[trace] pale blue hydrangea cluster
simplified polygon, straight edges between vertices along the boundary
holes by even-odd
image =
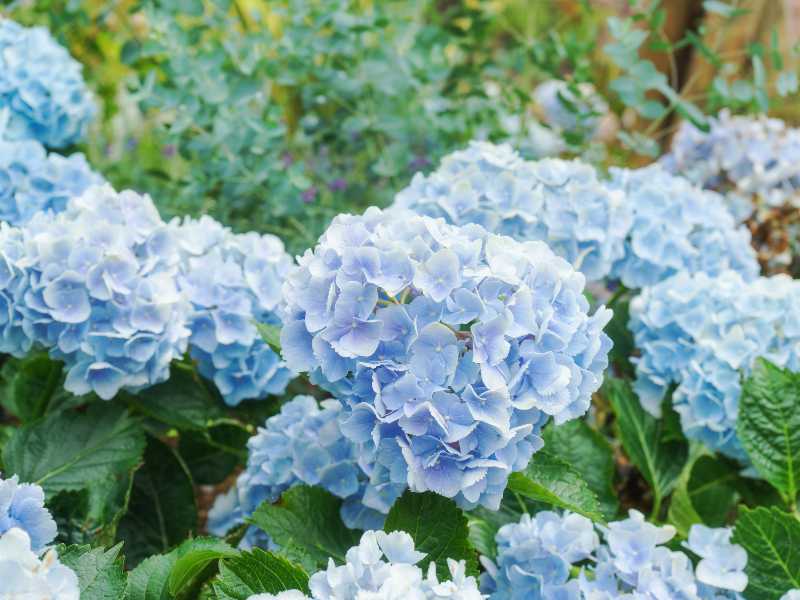
[[[80,596],[79,580],[75,572],[59,562],[56,550],[51,548],[42,556],[31,547],[31,540],[25,529],[13,528],[0,535],[0,599],[32,599],[79,600]]]
[[[729,268],[738,271],[748,278],[756,277],[759,268],[747,228],[737,224],[726,208],[723,198],[714,192],[703,190],[657,166],[637,170],[612,169],[610,181],[601,180],[592,166],[580,162],[554,159],[524,161],[507,145],[473,142],[469,147],[445,157],[440,167],[428,176],[417,174],[409,186],[398,194],[391,211],[410,209],[419,214],[442,218],[454,225],[478,223],[491,232],[509,236],[519,241],[540,240],[582,272],[590,282],[619,280],[628,288],[639,288],[656,283],[680,271],[718,273]]]
[[[342,519],[348,527],[361,529],[381,528],[385,515],[365,507],[362,501],[368,479],[357,463],[358,447],[344,436],[338,426],[342,405],[334,400],[323,401],[320,407],[312,396],[298,396],[282,406],[279,413],[267,419],[264,426],[248,441],[248,458],[246,470],[239,475],[236,485],[226,495],[219,497],[209,514],[209,531],[221,536],[233,527],[242,524],[262,502],[276,502],[284,491],[296,484],[318,485],[344,500],[341,509]],[[251,528],[244,545],[262,545],[266,539]]]
[[[53,357],[64,362],[67,372],[65,388],[75,394],[94,393],[107,400],[123,388],[133,391],[168,379],[170,360],[182,356],[186,348],[189,331],[184,325],[189,306],[177,286],[179,255],[174,237],[149,198],[129,191],[117,193],[108,185],[89,188],[83,195],[73,198],[62,214],[38,213],[22,230],[0,229],[0,242],[5,260],[3,293],[5,302],[11,301],[10,316],[3,330],[3,341],[15,340],[16,354],[23,354],[25,347],[35,343],[48,349]],[[20,328],[26,339],[19,339],[18,332]]]
[[[583,131],[593,136],[599,124],[600,118],[609,111],[608,104],[597,92],[593,85],[589,82],[577,84],[578,94],[574,92],[566,81],[558,80],[548,80],[538,85],[533,94],[537,109],[546,124],[558,131],[574,132]]]
[[[794,370],[800,370],[800,282],[781,275],[747,281],[737,273],[728,271],[714,278],[702,273],[694,275],[681,273],[643,292],[631,302],[631,317],[629,325],[641,354],[641,358],[635,358],[637,375],[635,387],[644,408],[654,415],[660,415],[662,401],[671,384],[677,385],[672,395],[672,402],[681,419],[682,427],[688,437],[702,441],[709,447],[745,461],[744,452],[736,436],[741,374],[747,375],[758,356]]]
[[[24,356],[33,346],[33,338],[23,325],[24,321],[23,306],[28,284],[26,265],[26,256],[25,237],[22,231],[3,222],[0,223],[0,352],[17,356]]]
[[[442,218],[454,225],[477,223],[494,233],[510,236],[519,241],[538,240],[546,242],[554,252],[575,266],[591,281],[599,281],[608,275],[614,263],[625,255],[625,239],[631,225],[632,216],[621,191],[609,189],[598,177],[594,168],[577,160],[571,161],[552,159],[537,161],[525,161],[507,145],[495,145],[485,142],[472,142],[467,148],[446,156],[438,169],[427,176],[417,173],[410,184],[396,196],[394,206],[400,209],[410,209],[419,214]]]
[[[23,530],[29,538],[30,546],[34,552],[40,552],[55,539],[57,531],[55,521],[44,506],[45,497],[42,488],[36,484],[19,483],[19,478],[15,475],[5,480],[0,475],[0,536],[15,528]]]
[[[781,596],[780,600],[800,600],[800,589],[795,589],[787,591],[783,596]]]
[[[682,174],[700,185],[730,194],[742,210],[736,210],[739,216],[746,217],[754,208],[752,201],[768,207],[788,205],[796,207],[800,206],[800,129],[789,127],[784,121],[764,116],[733,116],[725,109],[715,118],[709,118],[710,131],[704,132],[685,121],[674,137],[670,153],[662,159],[662,163],[673,172]]]
[[[192,304],[187,324],[191,331],[190,352],[203,376],[213,380],[227,404],[236,405],[246,399],[258,399],[270,394],[282,394],[292,374],[280,358],[262,338],[256,327],[256,322],[274,325],[280,325],[274,311],[279,301],[283,279],[293,262],[276,236],[254,233],[236,234],[209,217],[205,216],[197,220],[188,218],[171,224],[178,241],[181,257],[180,289]]]
[[[12,139],[34,139],[51,148],[60,148],[79,142],[98,110],[82,76],[82,66],[70,56],[66,49],[57,43],[46,29],[40,27],[26,28],[10,20],[0,17],[0,109],[8,109],[10,117],[6,134]]]
[[[731,529],[712,529],[699,525],[692,526],[686,547],[700,558],[696,570],[687,554],[663,546],[676,534],[672,526],[659,527],[646,521],[641,513],[631,510],[627,519],[596,527],[584,517],[568,513],[561,515],[547,510],[532,517],[525,514],[520,522],[502,526],[496,537],[498,553],[495,562],[482,557],[485,569],[480,588],[493,600],[553,599],[581,600],[637,598],[641,600],[675,598],[687,600],[704,600],[741,599],[740,594],[748,584],[744,570],[748,557],[743,548],[730,542]]]
[[[88,187],[103,183],[103,178],[91,170],[84,155],[77,153],[67,157],[47,152],[39,142],[32,140],[9,141],[2,139],[2,127],[0,127],[0,219],[12,225],[21,225],[27,223],[37,212],[63,212],[70,198],[82,194]]]
[[[600,386],[611,342],[602,330],[612,314],[602,306],[590,317],[583,276],[541,242],[517,242],[507,237],[490,234],[476,224],[457,228],[442,221],[401,211],[384,212],[372,207],[362,216],[338,215],[314,249],[306,251],[284,285],[282,348],[287,364],[296,370],[310,372],[313,380],[329,390],[347,407],[341,429],[351,440],[364,446],[358,460],[371,479],[364,505],[384,513],[407,485],[414,491],[432,491],[457,500],[463,507],[498,507],[510,473],[524,468],[542,444],[540,429],[552,417],[557,424],[585,414],[592,394]]]
[[[636,170],[612,168],[610,186],[623,192],[633,217],[625,247],[625,256],[614,264],[610,277],[620,280],[627,288],[640,288],[653,285],[677,273],[706,273],[713,276],[727,270],[735,270],[748,280],[758,275],[759,268],[755,253],[750,244],[750,232],[743,226],[738,226],[725,206],[723,198],[714,192],[700,189],[681,177],[673,176],[658,165]]]
[[[345,564],[337,567],[331,559],[327,568],[312,575],[309,581],[311,597],[295,591],[283,592],[277,595],[265,594],[251,596],[249,600],[351,600],[355,599],[396,600],[482,600],[486,597],[480,593],[476,579],[466,575],[466,563],[448,559],[451,580],[440,581],[436,572],[436,564],[431,562],[426,574],[417,564],[427,555],[416,550],[413,539],[405,532],[366,531],[362,536],[359,545],[347,550]]]

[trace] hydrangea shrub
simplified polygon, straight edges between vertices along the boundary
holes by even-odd
[[[26,28],[11,20],[0,17],[0,110],[9,110],[9,122],[5,133],[12,139],[33,139],[50,148],[62,148],[80,141],[97,112],[97,107],[82,77],[82,66],[69,55],[68,51],[54,40],[49,31],[41,27]]]
[[[65,211],[59,214],[39,213],[20,231],[6,230],[10,238],[16,238],[15,251],[24,253],[17,262],[20,273],[9,279],[4,292],[23,301],[13,306],[21,319],[14,315],[9,325],[18,322],[25,337],[19,346],[35,344],[47,348],[53,357],[64,362],[67,373],[65,388],[75,394],[94,393],[109,400],[121,389],[137,390],[168,379],[170,362],[185,352],[189,333],[185,323],[189,305],[177,286],[179,255],[174,236],[160,217],[150,198],[129,191],[118,193],[107,185],[89,188],[83,195],[73,198]],[[17,331],[17,324],[6,332]]]
[[[24,225],[38,212],[64,212],[71,197],[81,195],[89,186],[103,184],[103,178],[92,170],[83,154],[77,153],[66,157],[55,153],[48,153],[39,142],[32,140],[9,141],[3,139],[0,131],[0,220],[15,226]]]
[[[457,151],[445,157],[438,168],[427,176],[420,173],[414,176],[409,186],[398,193],[393,205],[401,209],[409,209],[423,215],[442,218],[454,225],[477,223],[493,233],[509,236],[519,241],[540,240],[582,272],[589,281],[598,281],[608,276],[614,263],[625,255],[625,239],[633,220],[622,192],[607,188],[590,165],[581,162],[552,159],[533,162],[525,161],[508,145],[495,145],[483,142],[474,142],[465,149]]]
[[[218,497],[209,514],[209,530],[218,535],[223,535],[249,517],[262,502],[277,502],[283,491],[296,484],[318,485],[345,501],[340,509],[342,518],[347,527],[362,529],[380,528],[383,524],[384,514],[364,506],[362,501],[367,483],[367,477],[358,464],[359,447],[342,434],[339,424],[342,407],[340,403],[330,399],[322,402],[321,407],[312,396],[297,396],[282,406],[280,413],[269,418],[248,443],[248,457],[246,470],[238,476],[235,486],[225,495]],[[270,544],[251,527],[244,545]]]
[[[171,223],[181,253],[179,287],[192,306],[187,324],[191,332],[189,340],[191,356],[197,361],[200,373],[214,382],[228,405],[235,405],[246,399],[259,399],[271,394],[282,394],[292,375],[275,351],[263,340],[256,327],[257,323],[279,325],[275,310],[280,298],[281,284],[292,262],[279,239],[273,235],[235,234],[208,216],[196,220],[188,218]]]
[[[746,458],[736,433],[742,373],[747,374],[759,356],[794,370],[800,368],[798,352],[800,284],[786,276],[779,275],[746,281],[737,272],[727,271],[714,278],[702,273],[693,275],[683,272],[644,291],[632,301],[630,327],[642,356],[635,360],[637,376],[635,387],[644,408],[652,414],[660,415],[662,402],[670,386],[676,385],[672,395],[672,404],[680,416],[683,429],[688,437],[702,441],[708,447],[739,459]]]
[[[525,598],[573,598],[578,599],[634,597],[644,599],[683,598],[687,600],[739,598],[748,581],[744,571],[748,556],[742,547],[732,543],[730,529],[713,529],[699,525],[692,527],[686,548],[701,558],[696,569],[687,554],[664,546],[676,535],[672,526],[658,526],[646,521],[641,513],[632,509],[627,519],[612,522],[605,526],[595,526],[589,519],[575,514],[544,511],[532,516],[524,515],[519,522],[502,526],[496,537],[498,552],[496,562],[484,560],[486,570],[480,588],[492,600],[521,600]]]
[[[292,369],[311,372],[311,378],[340,398],[346,408],[342,431],[355,442],[373,447],[366,468],[373,488],[384,498],[364,497],[367,506],[388,506],[407,485],[414,491],[430,490],[458,500],[463,506],[498,506],[509,474],[522,469],[541,446],[540,429],[551,418],[558,424],[580,416],[588,410],[591,393],[599,387],[611,342],[601,331],[612,315],[602,307],[592,316],[582,294],[585,278],[540,241],[523,243],[489,233],[477,225],[458,228],[428,217],[369,209],[363,216],[341,215],[335,219],[314,250],[306,251],[284,285],[282,345],[285,359]]]

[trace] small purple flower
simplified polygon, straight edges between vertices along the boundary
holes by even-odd
[[[346,180],[342,178],[337,178],[329,183],[329,189],[334,192],[344,191],[348,186],[348,184]]]
[[[303,202],[307,204],[313,203],[316,198],[318,190],[315,186],[312,186],[302,192],[301,197]]]

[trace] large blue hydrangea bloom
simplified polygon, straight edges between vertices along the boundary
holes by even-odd
[[[358,447],[343,435],[338,424],[343,407],[335,400],[324,400],[320,408],[312,396],[298,396],[282,406],[280,413],[267,419],[264,426],[248,442],[248,457],[246,470],[239,476],[235,487],[227,494],[218,498],[209,514],[209,531],[220,536],[233,527],[242,524],[262,502],[276,502],[284,491],[296,484],[318,485],[344,500],[341,510],[341,516],[348,527],[362,529],[382,527],[384,515],[364,506],[362,499],[368,479],[357,463]],[[263,545],[266,539],[250,529],[245,545]]]
[[[746,281],[737,273],[728,271],[715,278],[700,274],[681,273],[643,292],[632,301],[629,325],[642,356],[636,360],[637,379],[635,387],[644,408],[654,415],[659,415],[664,394],[672,384],[678,384],[671,398],[687,436],[701,441],[711,448],[745,461],[745,454],[736,436],[741,374],[748,374],[757,357],[764,357],[776,364],[800,370],[800,282],[781,275]]]
[[[27,223],[36,213],[44,211],[61,212],[66,209],[67,202],[72,197],[82,194],[88,187],[103,183],[103,178],[91,170],[85,157],[79,153],[66,157],[53,153],[48,154],[41,144],[33,140],[11,141],[0,139],[0,219],[12,225],[21,225]]]
[[[446,156],[437,170],[427,176],[417,173],[409,186],[397,195],[394,206],[428,216],[444,218],[448,223],[459,225],[478,223],[491,232],[509,236],[519,241],[538,240],[546,242],[554,252],[575,266],[591,281],[599,281],[608,275],[614,262],[624,256],[625,237],[631,226],[631,217],[622,192],[608,189],[591,166],[580,162],[552,159],[535,162],[525,161],[507,145],[495,145],[485,142],[472,142],[467,148]]]
[[[13,528],[0,535],[0,598],[71,600],[80,600],[80,590],[78,577],[72,569],[60,563],[55,549],[50,549],[41,557],[36,549],[31,547],[31,540],[25,529]]]
[[[671,171],[680,174],[705,187],[728,193],[743,210],[735,210],[741,216],[747,216],[754,208],[752,201],[767,207],[788,205],[800,207],[800,129],[788,127],[782,120],[759,116],[733,116],[725,109],[715,118],[709,118],[710,128],[708,132],[701,131],[688,122],[683,123],[674,138],[670,152],[660,161]]]
[[[681,177],[673,176],[658,165],[633,170],[612,168],[610,186],[623,192],[633,219],[625,246],[625,256],[615,263],[610,276],[632,289],[653,285],[677,273],[706,273],[713,276],[730,269],[749,279],[758,275],[759,268],[755,253],[750,244],[750,233],[744,226],[738,226],[726,208],[722,197],[711,191],[702,190]]]
[[[171,360],[185,353],[189,331],[184,325],[189,306],[180,293],[177,283],[179,256],[174,237],[149,198],[129,191],[117,193],[109,186],[95,186],[70,201],[66,211],[58,214],[39,213],[23,229],[25,256],[16,263],[23,271],[25,282],[22,305],[14,308],[22,312],[22,328],[30,339],[48,349],[53,357],[64,362],[67,370],[65,389],[76,394],[93,392],[105,399],[112,398],[121,388],[135,390],[167,380]],[[6,289],[5,294],[16,294]]]
[[[0,109],[7,109],[10,117],[6,134],[13,139],[34,139],[51,148],[60,148],[79,142],[98,110],[82,76],[82,66],[70,56],[66,49],[57,43],[46,29],[39,27],[27,28],[0,16]]]
[[[583,291],[585,278],[541,242],[517,242],[507,237],[490,234],[478,225],[456,227],[439,220],[400,211],[383,212],[372,207],[363,216],[339,215],[313,250],[307,251],[284,285],[282,347],[285,360],[294,370],[311,372],[311,379],[329,390],[347,406],[342,431],[365,449],[358,457],[371,482],[363,503],[384,513],[406,486],[415,491],[434,491],[469,507],[480,504],[497,509],[510,473],[524,468],[541,444],[540,429],[551,416],[557,424],[584,415],[601,380],[611,342],[602,330],[612,314],[602,307],[591,317]]]
[[[192,304],[187,326],[191,329],[190,351],[202,375],[214,381],[227,404],[235,405],[246,399],[262,398],[270,394],[282,394],[292,375],[280,358],[260,336],[255,323],[280,324],[274,311],[279,300],[283,279],[292,262],[281,241],[276,236],[251,233],[237,235],[207,216],[198,220],[186,219],[172,223],[179,245],[181,256],[180,289]]]
[[[748,580],[744,570],[748,557],[743,548],[730,542],[731,529],[711,529],[698,524],[691,528],[687,548],[701,558],[695,571],[688,555],[663,546],[676,534],[672,526],[659,527],[646,521],[641,513],[631,510],[627,519],[610,523],[607,527],[595,527],[588,519],[574,514],[545,511],[501,527],[496,537],[498,553],[495,561],[481,558],[486,569],[481,582],[481,589],[492,600],[583,600],[635,598],[642,600],[662,600],[666,598],[681,598],[685,600],[744,599],[738,594],[745,589]]]
[[[0,478],[0,536],[14,528],[22,529],[29,536],[31,547],[34,552],[40,552],[53,541],[57,533],[56,524],[49,512],[44,506],[45,496],[41,487],[34,484],[20,484],[16,475],[8,479]]]

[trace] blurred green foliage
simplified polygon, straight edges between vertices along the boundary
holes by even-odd
[[[152,194],[165,216],[210,214],[239,231],[257,230],[279,234],[294,253],[310,246],[335,214],[386,204],[416,171],[432,167],[443,156],[474,138],[519,142],[539,115],[530,95],[537,84],[551,78],[565,79],[574,98],[580,100],[588,82],[611,104],[604,132],[591,138],[580,132],[561,132],[568,152],[602,164],[647,162],[663,148],[671,119],[687,118],[703,128],[706,114],[727,106],[738,111],[764,111],[774,99],[788,104],[797,94],[796,57],[782,55],[776,31],[768,44],[755,43],[744,49],[751,68],[746,73],[705,40],[723,37],[728,26],[749,17],[743,2],[703,2],[704,12],[717,18],[720,31],[710,32],[704,23],[671,42],[663,32],[670,3],[543,0],[274,0],[31,0],[13,2],[5,12],[25,24],[45,24],[86,65],[85,74],[103,103],[103,116],[83,149],[93,163],[116,187],[131,187]],[[659,54],[675,70],[677,53],[688,46],[714,72],[713,85],[699,98],[686,93],[676,73],[657,70]]]

